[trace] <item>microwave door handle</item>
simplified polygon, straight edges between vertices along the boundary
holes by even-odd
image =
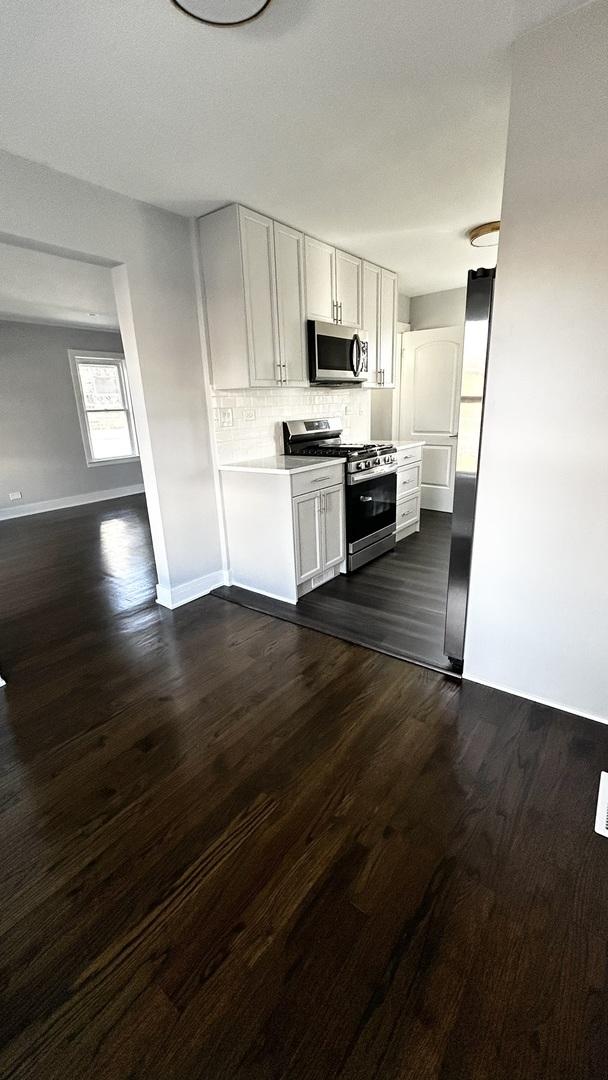
[[[362,352],[361,345],[361,340],[358,334],[354,334],[351,343],[351,368],[355,379],[359,377],[361,370],[361,356]]]

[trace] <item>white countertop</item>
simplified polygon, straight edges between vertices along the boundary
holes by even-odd
[[[277,455],[272,457],[220,465],[218,471],[287,474],[309,471],[323,466],[327,467],[331,465],[342,464],[346,462],[346,457],[331,457],[321,456],[317,457],[290,455],[292,456]]]
[[[425,445],[425,440],[412,440],[410,441],[396,441],[394,444],[397,450],[406,449],[412,447]]]

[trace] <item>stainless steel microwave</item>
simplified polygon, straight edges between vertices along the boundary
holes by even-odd
[[[307,325],[309,376],[311,384],[343,384],[364,383],[368,377],[368,345],[366,336],[355,328],[339,324],[308,320]]]

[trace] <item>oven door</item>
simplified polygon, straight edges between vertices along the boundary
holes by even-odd
[[[396,471],[373,477],[346,485],[346,522],[348,553],[352,554],[394,532],[396,527]]]
[[[330,323],[308,320],[308,341],[309,371],[311,383],[361,383],[367,381],[367,342],[364,335],[360,335],[356,328]]]

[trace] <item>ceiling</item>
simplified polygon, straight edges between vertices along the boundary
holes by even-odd
[[[0,319],[86,327],[88,329],[118,329],[118,322],[110,269],[106,267],[81,262],[42,252],[0,243]]]
[[[464,236],[468,228],[499,216],[508,114],[510,42],[535,24],[581,4],[578,0],[387,0],[274,0],[260,18],[242,27],[216,29],[193,21],[167,0],[61,0],[43,5],[38,0],[3,0],[0,53],[0,146],[8,151],[182,214],[198,214],[235,199],[399,271],[401,291],[413,295],[463,285],[467,269],[481,261]]]

